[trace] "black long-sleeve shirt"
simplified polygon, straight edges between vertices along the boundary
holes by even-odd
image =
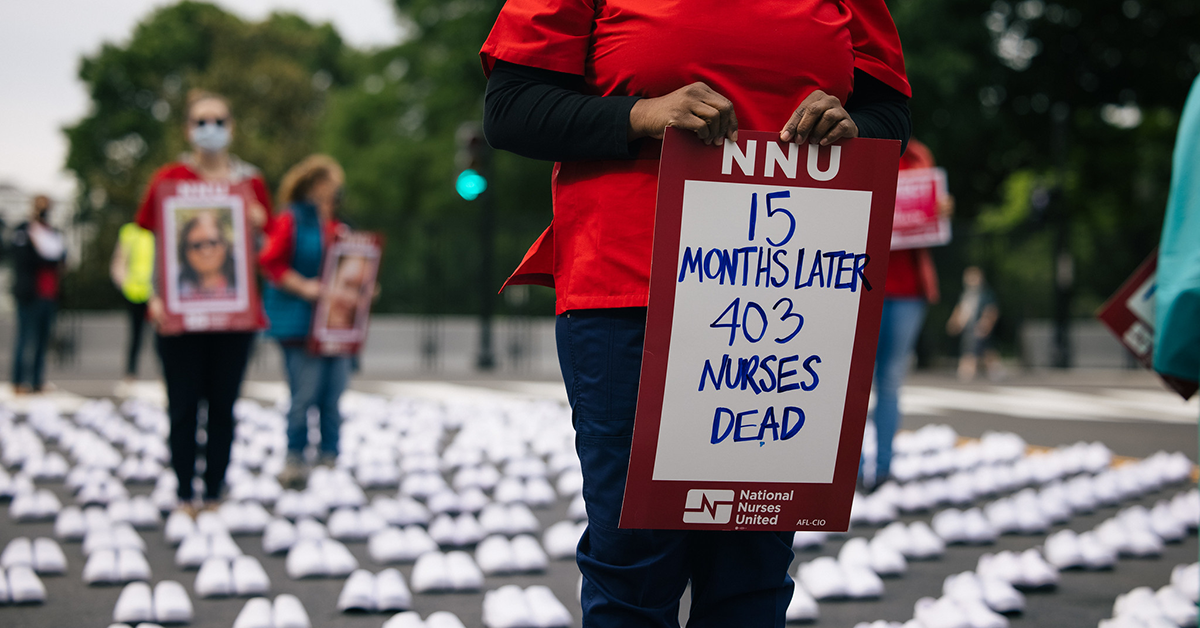
[[[594,159],[630,159],[637,155],[640,141],[628,142],[629,113],[640,96],[599,96],[583,94],[584,80],[582,76],[514,64],[497,60],[489,78],[485,99],[484,130],[487,140],[493,147],[536,159],[559,161]],[[911,131],[911,116],[904,95],[864,72],[855,69],[853,92],[845,107],[858,128],[860,137],[900,140],[906,147]]]

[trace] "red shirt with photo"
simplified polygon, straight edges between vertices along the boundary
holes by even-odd
[[[670,3],[629,0],[508,0],[480,53],[485,72],[489,72],[496,60],[583,76],[588,94],[658,97],[700,80],[733,102],[741,129],[779,131],[804,98],[819,88],[845,102],[853,89],[853,71],[858,68],[904,94],[909,94],[897,32],[883,0],[774,0],[733,4],[716,0]],[[643,140],[640,156],[632,160],[585,160],[556,164],[551,178],[555,218],[508,280],[509,284],[531,283],[555,287],[558,314],[572,309],[638,307],[647,305],[660,141]]]

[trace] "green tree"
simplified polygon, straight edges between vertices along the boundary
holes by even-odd
[[[294,15],[275,13],[260,23],[249,23],[210,4],[186,1],[156,10],[137,25],[127,45],[105,44],[98,53],[82,60],[79,75],[90,95],[91,113],[65,131],[69,142],[67,166],[79,180],[80,220],[91,226],[94,234],[84,249],[84,264],[68,278],[68,304],[75,307],[108,307],[119,302],[107,279],[107,263],[119,226],[132,218],[152,172],[187,149],[184,133],[185,102],[189,88],[201,88],[221,93],[230,99],[238,126],[232,152],[261,168],[272,188],[289,166],[316,149],[318,129],[329,90],[345,82],[355,54],[329,25],[313,25]]]
[[[1067,248],[1075,262],[1072,316],[1088,317],[1157,243],[1169,176],[1174,129],[1191,81],[1200,70],[1200,6],[1187,0],[1011,1],[896,0],[891,5],[904,44],[913,94],[914,135],[927,142],[949,172],[951,189],[958,201],[954,243],[935,252],[942,274],[943,305],[931,311],[926,334],[937,339],[960,288],[960,270],[969,263],[982,265],[999,294],[1010,341],[1023,318],[1049,318],[1053,312],[1056,230],[1064,224]]]
[[[383,262],[381,309],[419,313],[471,313],[479,310],[479,201],[465,201],[454,193],[456,132],[462,122],[481,120],[485,81],[477,53],[503,3],[498,0],[443,2],[431,0],[396,0],[398,14],[410,24],[412,36],[401,45],[376,53],[356,66],[356,82],[333,95],[325,125],[321,145],[344,164],[347,174],[347,216],[359,227],[384,231],[388,240]],[[494,291],[550,220],[549,165],[500,152],[492,154],[490,184],[496,202],[496,263],[487,283]],[[552,291],[539,289],[523,311],[552,313]]]

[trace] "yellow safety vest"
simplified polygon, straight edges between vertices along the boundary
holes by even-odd
[[[155,239],[153,233],[133,223],[127,223],[120,228],[118,240],[126,255],[126,273],[121,289],[126,299],[134,303],[146,303],[151,293],[152,287],[151,283],[154,269]]]

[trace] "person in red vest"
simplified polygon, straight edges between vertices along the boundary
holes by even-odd
[[[778,130],[781,141],[827,143],[859,136],[907,140],[911,126],[906,100],[910,94],[897,32],[883,0],[760,2],[731,4],[711,0],[685,3],[573,0],[508,0],[480,52],[487,80],[484,132],[491,146],[532,158],[555,161],[551,182],[555,217],[505,285],[537,283],[555,288],[558,354],[571,405],[589,520],[576,554],[583,577],[581,596],[585,628],[677,626],[681,594],[692,583],[689,626],[782,626],[794,585],[786,571],[793,557],[790,532],[701,532],[617,529],[630,454],[645,324],[660,142],[667,125],[692,132],[709,145],[736,139],[738,128]]]

